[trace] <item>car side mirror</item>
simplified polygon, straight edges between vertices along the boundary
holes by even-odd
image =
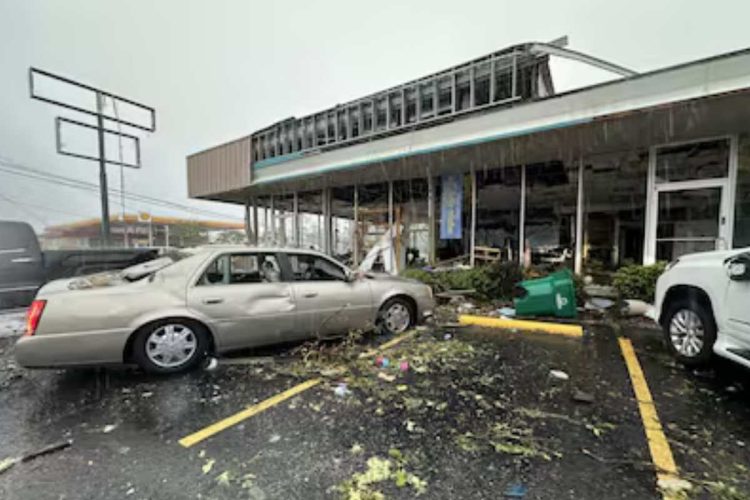
[[[750,281],[750,257],[743,255],[729,261],[727,272],[730,279],[736,281]]]

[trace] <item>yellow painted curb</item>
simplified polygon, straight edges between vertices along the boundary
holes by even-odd
[[[489,328],[512,329],[553,334],[574,337],[582,337],[583,333],[583,328],[579,325],[557,323],[534,321],[498,318],[492,317],[469,315],[459,315],[459,323],[463,325],[472,325]]]

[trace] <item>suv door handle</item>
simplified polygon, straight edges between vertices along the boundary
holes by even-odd
[[[225,300],[221,298],[205,298],[204,300],[203,298],[203,303],[208,305],[219,304],[221,303]]]
[[[318,294],[317,292],[305,292],[303,295],[304,298],[313,298],[319,295]]]

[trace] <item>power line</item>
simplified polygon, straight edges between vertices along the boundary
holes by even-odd
[[[35,180],[52,183],[86,191],[98,193],[99,189],[96,184],[39,170],[28,166],[0,158],[0,171]],[[221,213],[180,204],[132,192],[124,193],[121,189],[111,188],[108,191],[114,194],[119,194],[129,199],[147,204],[180,210],[186,212],[236,220],[240,220],[240,218]]]

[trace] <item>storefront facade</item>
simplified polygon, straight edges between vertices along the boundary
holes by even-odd
[[[750,246],[750,83],[750,52],[744,51],[640,75],[628,74],[612,82],[555,95],[545,54],[521,51],[516,47],[306,118],[285,121],[241,139],[188,157],[189,194],[195,197],[242,204],[246,206],[248,235],[251,242],[318,248],[356,267],[366,260],[372,249],[386,241],[393,245],[394,261],[387,269],[395,273],[410,265],[462,262],[473,265],[489,260],[515,261],[522,265],[568,266],[578,272],[607,272],[626,264],[672,260],[690,252]]]

